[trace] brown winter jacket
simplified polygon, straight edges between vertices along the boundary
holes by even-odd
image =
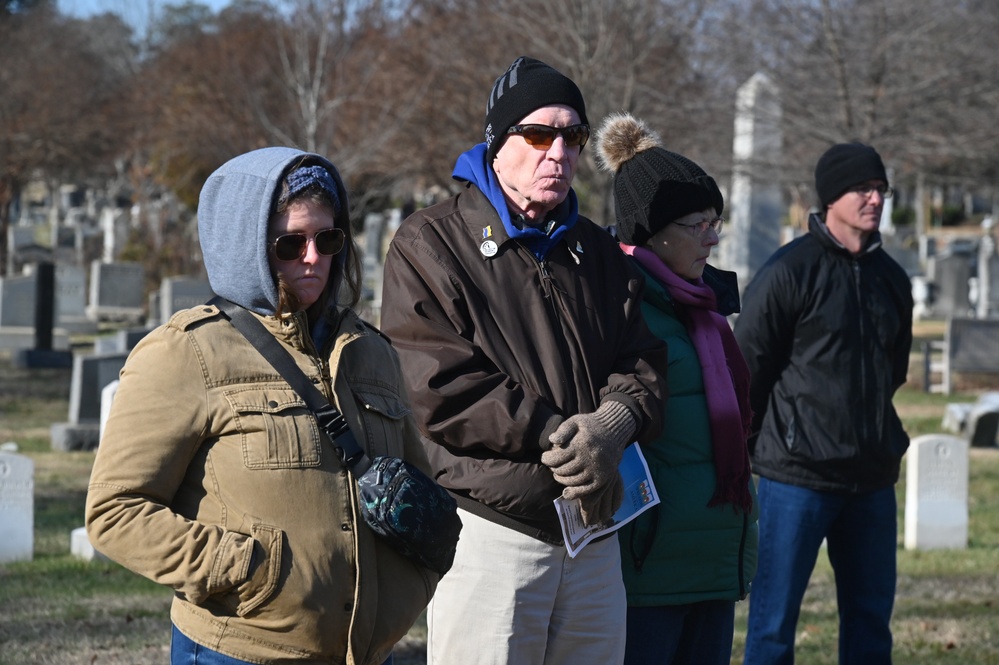
[[[268,363],[213,306],[201,306],[180,312],[138,344],[126,363],[97,456],[87,498],[86,523],[95,548],[130,569],[175,590],[171,619],[188,638],[219,652],[254,663],[343,663],[363,665],[381,664],[430,599],[439,578],[388,548],[359,520],[356,487],[302,401]],[[286,347],[306,374],[329,396],[331,375],[337,404],[369,455],[400,455],[427,471],[428,467],[406,399],[396,355],[384,339],[348,310],[341,319],[331,351],[321,360],[305,331],[305,316],[300,313],[282,323],[272,316],[257,316]]]
[[[509,238],[494,207],[476,185],[469,184],[457,196],[408,217],[393,239],[386,260],[381,326],[400,355],[416,417],[428,440],[428,455],[439,482],[455,494],[461,507],[555,545],[563,542],[552,500],[563,490],[540,458],[547,436],[562,418],[595,411],[602,401],[612,399],[627,404],[640,421],[636,439],[650,442],[660,431],[667,361],[665,344],[650,333],[640,313],[642,279],[608,232],[582,216],[540,262],[519,240]]]

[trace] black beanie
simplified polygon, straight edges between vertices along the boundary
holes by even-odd
[[[613,183],[617,226],[617,236],[621,242],[629,245],[642,246],[654,235],[670,223],[689,214],[711,208],[720,216],[724,207],[724,199],[714,179],[690,159],[660,147],[660,137],[642,121],[627,113],[610,115],[596,134],[596,148],[601,166],[615,174]]]
[[[873,147],[857,142],[832,145],[819,159],[815,169],[815,186],[823,210],[841,196],[850,187],[872,180],[882,180],[887,184],[888,180],[885,168],[880,156]]]
[[[522,56],[515,60],[506,72],[495,81],[487,103],[485,122],[485,140],[487,147],[487,163],[491,164],[504,139],[509,128],[537,109],[548,105],[561,104],[571,107],[578,113],[581,123],[588,124],[585,111],[585,105],[581,92],[574,82],[550,66],[536,59]]]

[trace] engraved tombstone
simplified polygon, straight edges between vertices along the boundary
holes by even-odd
[[[143,319],[145,302],[144,287],[145,275],[143,265],[136,263],[103,263],[95,261],[91,263],[90,286],[90,295],[87,313],[92,320],[139,320]]]
[[[56,326],[70,332],[89,333],[96,332],[97,326],[86,317],[86,302],[87,296],[85,271],[78,266],[66,264],[56,264]]]
[[[918,437],[912,441],[907,456],[904,537],[905,548],[922,550],[952,548],[963,549],[967,547],[968,529],[968,442],[962,438],[941,434],[931,434]]]
[[[28,457],[12,453],[0,452],[0,563],[33,559],[33,461]]]
[[[169,277],[162,280],[160,289],[159,308],[159,323],[166,323],[174,313],[192,307],[202,304],[215,297],[207,280],[184,277]]]

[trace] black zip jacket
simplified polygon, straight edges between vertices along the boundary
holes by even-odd
[[[744,291],[742,312],[735,324],[735,334],[752,373],[751,394],[755,439],[750,441],[754,472],[771,480],[823,491],[865,492],[893,485],[898,479],[900,461],[910,442],[892,405],[893,394],[905,382],[912,341],[912,301],[910,280],[904,271],[881,247],[880,234],[874,233],[861,253],[854,256],[832,237],[820,216],[811,215],[808,233],[777,250]]]
[[[642,278],[608,232],[582,216],[541,261],[518,240],[509,238],[494,207],[476,186],[469,184],[457,196],[408,217],[394,237],[386,257],[381,324],[399,355],[416,418],[424,434],[429,458],[438,481],[455,495],[461,506],[478,515],[550,543],[563,543],[552,500],[563,490],[539,459],[548,435],[563,418],[593,411],[607,399],[627,404],[640,421],[636,439],[648,443],[660,432],[667,362],[665,344],[650,333],[641,315]]]

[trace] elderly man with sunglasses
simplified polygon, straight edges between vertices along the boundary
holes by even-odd
[[[428,611],[428,663],[546,665],[589,663],[613,664],[623,661],[626,605],[616,534],[588,544],[574,559],[567,554],[553,502],[557,497],[579,498],[587,525],[608,522],[621,503],[622,487],[617,467],[624,447],[635,440],[648,441],[659,433],[666,366],[665,346],[649,332],[640,314],[642,280],[606,231],[580,215],[571,180],[589,132],[582,95],[574,82],[541,61],[521,56],[495,82],[487,103],[485,141],[458,157],[453,176],[462,186],[455,196],[407,218],[391,243],[385,266],[382,324],[399,354],[416,415],[437,480],[457,498],[464,526],[452,570],[445,576]]]
[[[758,495],[760,505],[758,569],[751,593],[745,665],[791,665],[800,606],[823,539],[835,574],[840,625],[839,654],[840,664],[891,664],[892,640],[890,625],[896,581],[896,485],[901,459],[910,443],[891,400],[906,379],[912,342],[913,303],[910,282],[903,268],[883,250],[878,230],[885,200],[893,194],[880,156],[872,147],[855,142],[833,145],[818,159],[814,180],[822,210],[809,218],[809,233],[778,250],[748,285],[734,332],[750,368],[754,435],[750,441],[754,471],[760,476]]]

